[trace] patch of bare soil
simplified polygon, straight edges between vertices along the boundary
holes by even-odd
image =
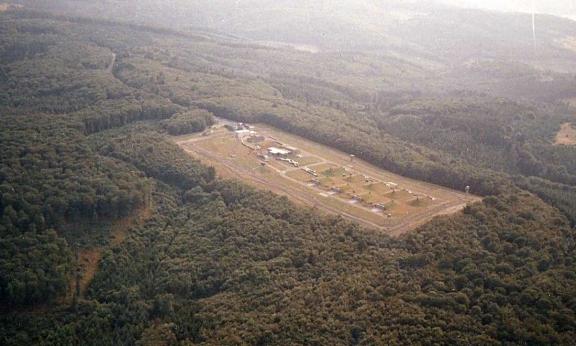
[[[11,9],[19,9],[23,8],[23,6],[18,4],[2,3],[0,3],[0,13],[3,12],[7,11]]]
[[[572,124],[570,123],[566,123],[562,125],[560,130],[557,134],[555,140],[555,144],[558,145],[576,145],[576,130]]]
[[[576,52],[576,37],[564,37],[566,38],[556,40],[556,41],[562,48]]]

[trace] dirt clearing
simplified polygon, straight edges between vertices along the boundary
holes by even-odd
[[[239,179],[254,186],[287,196],[294,202],[329,213],[340,215],[368,227],[377,229],[392,235],[398,235],[411,230],[438,215],[459,211],[469,203],[481,200],[475,196],[403,177],[381,169],[342,152],[262,124],[249,126],[221,120],[209,134],[174,137],[175,142],[191,155],[214,167],[220,177]],[[226,129],[225,125],[234,130]]]
[[[24,7],[22,5],[6,3],[0,3],[0,13],[3,12],[7,11],[11,9],[20,9]]]
[[[557,134],[555,140],[555,144],[558,145],[576,145],[576,129],[572,123],[566,123],[562,125],[560,130]]]

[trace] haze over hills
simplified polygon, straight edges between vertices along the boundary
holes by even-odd
[[[574,47],[570,44],[576,35],[576,22],[545,16],[539,17],[537,41],[533,43],[531,15],[525,14],[504,14],[493,12],[464,10],[431,2],[389,1],[384,2],[336,0],[320,2],[310,2],[295,0],[274,1],[266,0],[236,1],[184,1],[170,0],[159,5],[154,1],[129,1],[110,0],[102,2],[65,1],[30,2],[29,6],[40,8],[56,8],[61,12],[77,15],[92,13],[101,17],[133,22],[144,23],[179,29],[210,28],[220,32],[251,40],[304,44],[323,50],[377,52],[399,55],[404,58],[414,57],[438,59],[452,63],[475,59],[514,59],[544,68],[574,71]]]
[[[462,9],[433,2],[389,1],[384,2],[339,0],[316,2],[293,0],[276,1],[264,0],[238,1],[164,1],[161,6],[155,1],[108,0],[103,2],[65,1],[29,2],[31,8],[48,9],[79,16],[89,13],[104,18],[167,27],[179,30],[200,31],[210,29],[223,34],[231,35],[230,39],[276,47],[285,47],[330,54],[358,55],[396,59],[417,67],[430,78],[418,81],[419,87],[408,81],[409,88],[436,88],[429,83],[434,79],[456,77],[450,85],[455,89],[471,89],[500,95],[563,99],[572,97],[570,91],[553,89],[546,95],[535,95],[531,90],[541,91],[550,79],[558,79],[563,88],[570,88],[572,78],[568,74],[576,72],[576,22],[549,16],[540,16],[536,41],[532,35],[532,17],[526,14]],[[404,85],[407,81],[396,81]]]
[[[459,6],[474,8],[488,9],[513,12],[526,12],[530,13],[534,12],[544,14],[549,14],[567,18],[576,19],[576,2],[573,0],[544,0],[546,1],[540,0],[529,1],[523,0],[488,0],[484,1],[466,0],[442,0],[443,3],[451,4]]]

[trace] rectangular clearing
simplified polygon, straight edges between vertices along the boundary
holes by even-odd
[[[265,125],[245,126],[221,120],[214,128],[203,134],[175,137],[175,142],[189,154],[214,167],[220,177],[239,179],[256,187],[269,190],[288,197],[294,202],[333,214],[337,214],[371,228],[375,228],[391,235],[400,235],[426,222],[435,216],[458,212],[469,203],[479,201],[479,197],[403,177],[381,169],[349,155],[325,146]]]

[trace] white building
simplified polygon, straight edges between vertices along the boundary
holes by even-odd
[[[275,156],[286,156],[292,153],[290,150],[276,147],[269,147],[268,150],[269,154]]]

